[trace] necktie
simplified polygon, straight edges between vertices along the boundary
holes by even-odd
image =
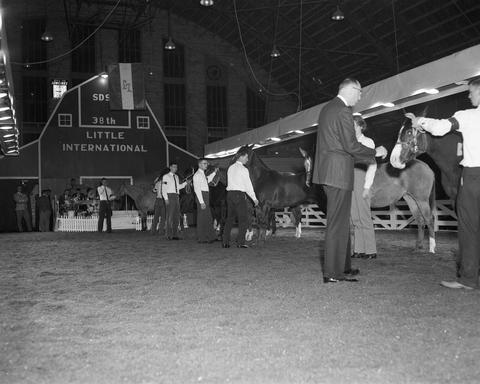
[[[104,190],[107,202],[108,201],[109,201],[108,191],[107,190],[106,186],[104,186]]]
[[[175,185],[175,193],[178,194],[178,188],[177,186],[176,175],[173,175],[173,177]]]

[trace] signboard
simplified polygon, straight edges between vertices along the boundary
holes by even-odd
[[[63,95],[67,90],[68,81],[66,80],[65,80],[56,79],[52,81],[53,93],[53,97],[54,99],[58,99],[62,97]]]
[[[122,111],[110,110],[109,106],[110,98],[108,87],[108,77],[104,77],[100,76],[94,80],[84,84],[78,88],[78,97],[79,127],[86,128],[114,128],[131,129],[131,111]]]

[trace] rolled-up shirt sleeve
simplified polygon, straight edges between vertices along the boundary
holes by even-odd
[[[435,136],[442,136],[446,134],[452,130],[456,128],[454,126],[456,122],[458,128],[458,122],[454,114],[453,118],[447,119],[420,118],[418,122],[422,128],[430,133]]]

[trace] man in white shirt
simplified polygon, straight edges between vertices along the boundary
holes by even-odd
[[[164,175],[162,179],[162,193],[166,209],[166,225],[167,223],[166,231],[167,239],[172,240],[179,240],[178,233],[178,229],[180,221],[180,212],[179,191],[184,188],[187,184],[186,182],[180,183],[177,173],[178,169],[178,165],[175,163],[171,163],[169,167],[170,172]]]
[[[374,227],[371,215],[371,194],[370,189],[373,183],[377,166],[376,162],[369,164],[357,164],[354,169],[354,179],[351,210],[351,223],[353,228],[352,249],[353,247],[352,257],[372,259],[377,257],[376,243],[375,236]],[[374,149],[375,145],[374,141],[363,134],[367,126],[365,120],[359,115],[353,115],[355,132],[358,142],[367,147]]]
[[[111,220],[112,212],[111,205],[111,201],[115,199],[115,196],[110,188],[108,187],[106,178],[101,178],[101,185],[97,187],[97,192],[99,196],[100,200],[99,212],[98,225],[98,232],[102,232],[105,218],[107,223],[107,233],[112,233]]]
[[[152,223],[151,232],[152,235],[159,233],[160,235],[164,234],[165,224],[165,206],[163,197],[162,192],[162,184],[163,186],[162,176],[160,176],[155,179],[154,183],[154,187],[152,191],[155,193],[156,197],[154,207],[154,215]]]
[[[248,161],[248,153],[246,148],[241,148],[237,153],[237,161],[228,168],[227,175],[227,217],[223,237],[222,248],[229,248],[231,231],[235,218],[238,218],[238,224],[237,247],[242,248],[249,248],[245,243],[245,236],[248,224],[248,218],[247,195],[253,200],[255,207],[258,203],[250,177],[249,172],[245,165]]]
[[[469,81],[469,98],[474,108],[466,110],[458,111],[449,119],[416,118],[413,114],[406,114],[412,121],[412,125],[428,132],[436,136],[442,136],[452,131],[459,131],[463,137],[464,158],[461,162],[463,168],[457,201],[459,251],[459,260],[460,268],[459,272],[460,276],[456,281],[442,281],[441,285],[448,288],[471,289],[479,287],[480,238],[480,78]]]
[[[208,167],[208,160],[203,158],[198,160],[198,169],[193,178],[193,185],[196,199],[197,209],[197,239],[199,243],[210,243],[216,241],[216,234],[213,225],[213,221],[210,207],[209,188],[208,183],[212,181],[218,171],[217,169],[206,177],[205,172]]]

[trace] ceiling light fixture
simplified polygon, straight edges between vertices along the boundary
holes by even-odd
[[[169,50],[169,51],[177,49],[176,48],[176,47],[171,36],[171,26],[170,13],[170,9],[169,7],[167,16],[168,18],[168,35],[169,37],[167,42],[164,47],[165,50]]]
[[[53,41],[53,35],[47,30],[45,30],[41,37],[41,40],[45,42],[49,42]]]
[[[212,6],[214,5],[214,1],[212,0],[200,0],[200,4],[203,6],[207,7]]]
[[[340,9],[338,4],[337,7],[336,11],[332,14],[331,19],[335,21],[340,21],[344,19],[344,14]]]
[[[276,58],[280,56],[281,55],[279,51],[276,46],[277,45],[274,45],[272,51],[270,55],[272,58]]]

